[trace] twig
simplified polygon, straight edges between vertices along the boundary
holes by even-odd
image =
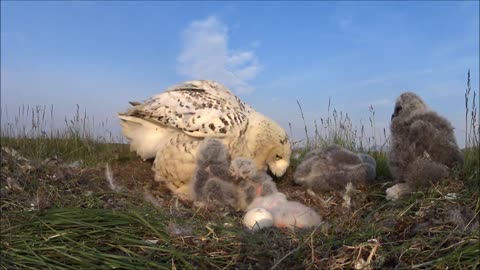
[[[376,239],[371,239],[370,241],[369,239],[369,243],[371,240],[374,244],[374,245],[371,252],[370,253],[370,254],[367,259],[367,265],[370,265],[371,261],[372,261],[373,257],[376,253],[377,250],[380,246],[380,244],[378,240]]]

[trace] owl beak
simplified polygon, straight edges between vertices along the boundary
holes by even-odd
[[[284,160],[278,160],[268,164],[268,169],[277,177],[279,177],[283,176],[287,169],[289,165],[289,162]]]

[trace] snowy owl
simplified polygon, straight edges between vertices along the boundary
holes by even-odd
[[[455,139],[452,126],[449,121],[435,112],[428,108],[426,104],[415,94],[411,92],[404,92],[397,98],[394,110],[391,119],[391,148],[388,155],[390,169],[395,181],[399,184],[387,189],[387,199],[397,199],[409,193],[419,186],[425,185],[433,181],[437,181],[449,175],[450,169],[463,163],[463,158]]]
[[[201,204],[208,204],[220,206],[228,206],[235,209],[244,210],[256,197],[268,195],[278,191],[276,186],[269,175],[266,172],[257,170],[253,162],[244,158],[236,158],[229,163],[227,147],[220,140],[213,138],[208,138],[203,141],[198,150],[197,159],[197,167],[194,173],[191,183],[191,198],[195,201]]]
[[[376,161],[370,156],[366,154],[357,154],[335,144],[318,149],[310,151],[305,157],[303,161],[298,166],[294,174],[294,181],[298,184],[303,185],[317,192],[324,192],[338,190],[344,190],[348,182],[350,182],[357,186],[360,185],[365,185],[374,180],[376,175]]]
[[[211,137],[217,138],[228,147],[231,158],[244,157],[252,160],[258,170],[270,170],[275,176],[282,176],[289,165],[291,152],[289,139],[285,131],[275,122],[258,112],[242,101],[223,85],[213,81],[199,80],[201,81],[188,81],[172,87],[142,103],[132,103],[132,107],[125,112],[119,114],[123,134],[129,141],[131,149],[144,159],[155,158],[153,169],[155,173],[155,180],[163,182],[176,194],[188,199],[188,184],[191,180],[196,164],[197,150],[203,139]]]

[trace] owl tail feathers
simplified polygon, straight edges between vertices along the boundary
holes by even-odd
[[[162,127],[161,127],[150,122],[136,117],[121,115],[119,115],[123,135],[127,138],[130,144],[130,150],[136,152],[141,158],[145,160],[150,159],[155,157],[157,152],[161,148],[164,143],[164,139],[165,135]]]

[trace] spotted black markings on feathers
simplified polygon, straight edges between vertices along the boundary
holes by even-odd
[[[187,143],[183,143],[183,147],[185,152],[188,152],[186,144]]]
[[[248,124],[248,120],[247,123],[245,126],[245,128],[241,129],[239,134],[241,138],[242,137],[243,137],[247,131],[249,126]]]
[[[226,126],[230,125],[229,124],[229,123],[225,118],[221,117],[220,118],[221,122]]]

